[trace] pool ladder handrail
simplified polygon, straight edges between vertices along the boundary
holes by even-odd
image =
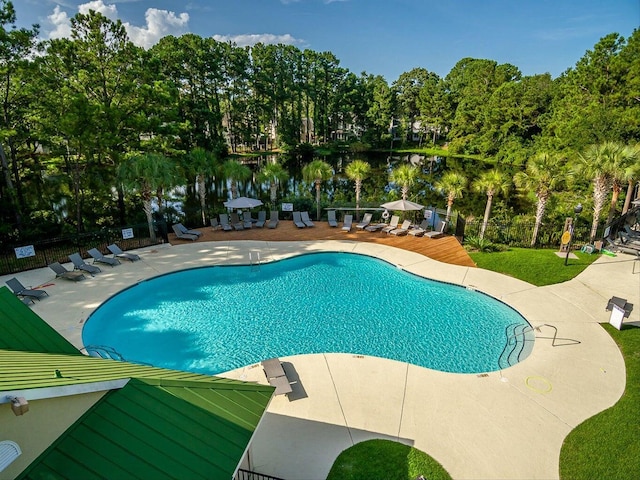
[[[257,267],[258,270],[260,267],[261,262],[260,253],[259,251],[253,252],[249,251],[249,259],[250,265],[252,268]]]

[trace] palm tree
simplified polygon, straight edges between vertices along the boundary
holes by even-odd
[[[226,161],[223,165],[223,172],[226,178],[230,180],[231,195],[232,199],[237,198],[237,182],[246,180],[250,178],[252,173],[249,167],[246,166],[236,160],[231,160]]]
[[[348,177],[355,182],[356,204],[357,219],[359,220],[360,197],[363,179],[368,175],[371,169],[370,164],[365,161],[361,160],[354,160],[345,168],[345,172]]]
[[[320,193],[320,187],[323,181],[329,180],[333,175],[332,167],[327,163],[321,160],[317,159],[304,166],[302,170],[304,181],[310,184],[315,184],[317,209],[317,220],[319,220],[321,216]]]
[[[615,143],[609,143],[609,162],[611,166],[612,176],[612,186],[613,192],[611,200],[609,212],[606,224],[612,221],[615,214],[619,196],[626,184],[628,190],[629,181],[633,181],[633,176],[630,180],[629,175],[632,174],[637,167],[638,151],[632,147],[622,145]]]
[[[487,194],[487,200],[480,234],[479,236],[481,240],[484,236],[489,219],[494,196],[495,196],[501,193],[506,194],[510,186],[510,179],[506,174],[496,169],[482,173],[478,179],[473,182],[472,187],[475,191]]]
[[[206,190],[205,181],[206,177],[215,176],[218,168],[216,160],[213,154],[200,147],[195,147],[186,158],[186,169],[191,175],[195,175],[198,191],[198,195],[200,200],[202,225],[206,225]]]
[[[127,157],[118,167],[118,177],[124,186],[130,189],[138,191],[143,201],[143,209],[147,219],[150,237],[155,243],[156,239],[155,231],[153,226],[152,209],[152,200],[153,192],[161,190],[177,183],[176,167],[173,161],[168,158],[158,154],[150,153],[138,154]]]
[[[514,181],[517,186],[527,192],[533,191],[537,199],[537,204],[535,218],[535,223],[530,246],[534,247],[536,243],[539,231],[545,212],[547,204],[552,195],[556,189],[564,180],[564,164],[565,160],[557,156],[552,156],[545,152],[542,152],[528,160],[525,170],[517,173],[514,177]]]
[[[634,158],[625,171],[624,177],[627,181],[627,189],[622,214],[626,214],[629,209],[632,198],[635,185],[640,179],[640,143],[639,143],[632,147],[631,147]]]
[[[449,222],[451,215],[453,203],[456,198],[461,198],[464,190],[467,184],[467,179],[464,175],[451,171],[444,174],[440,180],[434,186],[437,191],[447,196],[447,209],[445,222]]]
[[[277,198],[277,189],[279,184],[286,182],[289,177],[289,174],[285,168],[280,164],[276,162],[268,163],[262,168],[258,174],[258,181],[263,182],[269,181],[270,191],[270,200],[273,206],[276,204]]]
[[[419,171],[417,167],[412,166],[408,164],[403,164],[392,171],[390,175],[390,181],[401,186],[401,191],[402,199],[406,201],[410,187],[414,184],[418,176]]]
[[[575,168],[575,172],[584,178],[592,180],[593,186],[593,217],[592,226],[590,234],[590,241],[592,244],[596,237],[600,216],[613,182],[610,160],[611,149],[611,145],[606,143],[598,145],[592,145],[587,148],[584,153],[578,154],[578,162]]]

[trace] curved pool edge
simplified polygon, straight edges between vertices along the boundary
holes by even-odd
[[[109,296],[143,278],[205,262],[239,262],[250,249],[260,248],[277,258],[308,251],[343,251],[371,252],[407,269],[420,268],[435,278],[472,286],[503,300],[526,316],[532,324],[553,323],[559,326],[563,337],[580,339],[580,346],[555,348],[538,340],[530,357],[505,372],[494,372],[485,377],[444,373],[405,364],[405,369],[387,368],[384,359],[373,368],[360,360],[326,355],[284,359],[294,362],[309,396],[289,403],[287,397],[274,397],[251,447],[257,461],[264,460],[265,474],[270,467],[277,476],[295,478],[302,463],[310,478],[324,478],[323,473],[332,463],[335,449],[373,436],[405,440],[437,458],[454,478],[558,478],[559,451],[566,434],[582,421],[614,404],[625,390],[624,362],[616,344],[598,323],[607,323],[606,299],[615,294],[639,305],[638,276],[632,274],[629,262],[603,256],[572,282],[538,288],[499,274],[475,268],[448,265],[391,247],[347,241],[287,242],[242,242],[226,241],[139,249],[144,261],[120,265],[84,282],[52,282],[48,268],[25,272],[25,282],[32,285],[46,285],[51,297],[30,307],[79,349],[81,325],[94,308]],[[524,381],[533,374],[551,381],[552,390],[545,395],[528,388]],[[281,458],[274,449],[289,451],[295,447],[297,462]],[[274,434],[282,440],[274,446]]]

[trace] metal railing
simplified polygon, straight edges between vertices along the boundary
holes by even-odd
[[[242,469],[239,469],[234,479],[235,480],[284,480],[284,479],[277,477],[272,476],[251,471]]]
[[[6,275],[39,268],[45,267],[54,262],[65,263],[69,261],[68,256],[73,253],[79,252],[83,258],[88,257],[87,251],[92,248],[96,248],[104,254],[110,254],[105,247],[116,242],[122,250],[127,250],[139,248],[163,242],[163,236],[161,232],[166,232],[166,225],[158,223],[155,226],[158,233],[155,242],[150,239],[148,225],[146,224],[128,225],[123,227],[103,229],[98,231],[65,236],[55,238],[34,240],[24,239],[20,244],[0,245],[0,275]],[[33,246],[34,255],[18,258],[15,250],[26,246]],[[123,238],[123,229],[132,234],[129,238]]]

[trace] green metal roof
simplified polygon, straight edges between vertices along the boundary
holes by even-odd
[[[107,382],[116,381],[121,388],[110,390],[23,472],[19,478],[32,479],[90,479],[117,478],[138,479],[187,478],[230,479],[239,463],[274,391],[274,387],[192,373],[86,356],[82,354],[5,287],[0,287],[0,391],[18,391],[37,392],[32,398],[47,398],[65,389],[62,394],[73,394],[73,386],[94,383],[97,389],[110,388]]]
[[[69,342],[45,322],[6,287],[0,287],[0,349],[40,352],[63,353],[71,355],[82,355],[79,351]]]
[[[143,365],[91,357],[84,355],[51,354],[0,350],[0,391],[21,390],[39,388],[59,387],[132,378],[149,378],[202,381],[221,383],[244,384],[243,382],[217,377],[175,370],[164,369]]]
[[[178,381],[154,379],[132,379],[124,388],[110,392],[98,402],[17,478],[24,479],[97,479],[101,478],[154,479],[230,479],[239,463],[258,423],[271,398],[273,387],[236,383]]]

